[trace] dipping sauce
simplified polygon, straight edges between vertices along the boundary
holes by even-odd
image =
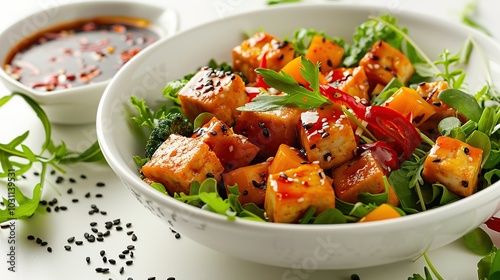
[[[18,44],[9,54],[4,64],[5,71],[13,78],[25,85],[40,91],[50,91],[69,88],[107,80],[111,78],[121,67],[135,55],[147,46],[158,40],[159,35],[153,31],[149,23],[145,20],[119,17],[103,17],[74,22],[57,26],[53,28],[39,32],[27,38]]]

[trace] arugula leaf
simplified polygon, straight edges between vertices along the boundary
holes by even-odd
[[[477,123],[480,119],[482,114],[482,110],[478,103],[474,97],[460,90],[456,89],[445,89],[439,93],[438,98],[453,108],[465,115],[469,119]]]
[[[481,256],[485,256],[489,254],[492,250],[493,242],[488,234],[481,228],[477,226],[477,228],[468,233],[462,237],[465,246],[472,252]]]

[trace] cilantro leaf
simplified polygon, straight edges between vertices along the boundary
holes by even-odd
[[[326,103],[330,102],[325,96],[321,95],[319,88],[319,65],[315,65],[310,61],[303,57],[301,59],[301,73],[303,77],[309,84],[311,91],[298,84],[292,76],[282,71],[279,73],[273,70],[260,68],[256,69],[257,73],[262,76],[267,85],[283,93],[280,95],[264,95],[258,96],[248,103],[237,109],[243,111],[264,111],[275,110],[285,106],[306,109],[318,107]]]

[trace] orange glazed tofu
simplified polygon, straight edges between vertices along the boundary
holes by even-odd
[[[211,149],[217,156],[223,166],[224,166],[225,172],[233,170],[243,166],[247,166],[255,157],[259,151],[258,147],[250,142],[245,136],[239,135],[234,133],[231,127],[227,126],[226,124],[214,117],[207,123],[196,131],[193,137],[197,138],[208,144]]]
[[[241,204],[253,203],[259,206],[263,206],[265,198],[267,181],[268,171],[271,161],[267,161],[260,163],[242,167],[222,175],[223,180],[225,187],[237,185],[240,193],[238,199]]]
[[[294,223],[298,222],[308,208],[312,206],[316,209],[315,216],[326,210],[335,207],[335,193],[324,172],[318,164],[304,164],[297,168],[278,173],[270,174],[268,178],[265,200],[265,211],[271,222],[282,223]]]
[[[344,49],[340,46],[335,43],[324,36],[318,34],[313,37],[305,55],[305,57],[316,65],[319,61],[320,65],[320,72],[323,74],[327,74],[335,68],[339,66],[342,61],[344,54]]]
[[[243,111],[237,119],[234,129],[235,133],[237,133],[247,137],[254,144],[260,148],[258,156],[264,159],[274,156],[282,143],[295,147],[298,145],[297,136],[297,125],[301,111],[301,109],[293,108],[283,108],[279,110],[258,112]]]
[[[340,105],[334,104],[310,110],[302,113],[298,125],[298,133],[301,146],[305,149],[308,160],[311,162],[317,161],[323,170],[329,169],[339,165],[351,159],[355,154],[357,148],[357,144],[353,130],[348,119],[343,112]]]
[[[364,193],[379,194],[385,192],[385,186],[383,178],[385,175],[384,170],[379,164],[373,155],[371,151],[368,150],[361,154],[361,156],[341,165],[332,171],[332,177],[336,195],[340,200],[351,203],[359,202],[358,195]],[[388,199],[387,203],[396,206],[399,204],[399,200],[393,189],[389,183],[388,194]]]
[[[435,145],[431,149],[424,163],[422,174],[423,179],[429,183],[440,183],[447,187],[452,192],[463,197],[471,195],[477,190],[478,178],[481,169],[482,155],[483,151],[454,138],[441,136],[437,138]]]
[[[189,138],[173,134],[168,137],[168,138],[157,150],[152,156],[150,160],[142,167],[141,171],[147,179],[163,184],[170,195],[183,192],[189,195],[190,185],[194,181],[202,183],[206,178],[212,177],[219,181],[222,173],[224,169],[214,152],[211,151],[208,145],[197,139]]]
[[[378,84],[386,85],[391,79],[395,77],[403,83],[406,84],[414,72],[414,68],[408,58],[398,50],[382,40],[380,40],[372,46],[371,50],[366,53],[364,57],[360,60],[359,65],[363,67],[369,80],[371,86],[373,87]]]
[[[355,96],[369,100],[369,83],[365,71],[363,67],[358,66],[353,68],[338,68],[334,70],[332,74],[331,81],[335,87],[351,95],[351,96]]]
[[[182,109],[188,119],[192,121],[201,113],[208,112],[213,114],[225,123],[231,125],[239,114],[237,108],[247,103],[249,99],[245,89],[245,85],[241,77],[235,74],[212,69],[213,68],[204,67],[194,75],[186,85],[179,91],[178,95]]]
[[[259,32],[243,42],[232,50],[233,66],[234,71],[240,71],[247,79],[251,83],[255,82],[257,78],[257,75],[254,70],[260,67],[262,59],[266,54],[267,68],[278,71],[285,65],[294,58],[295,52],[292,44],[287,41],[283,41],[272,35],[263,32]]]

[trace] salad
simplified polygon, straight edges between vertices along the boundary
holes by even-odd
[[[350,43],[317,30],[299,29],[289,38],[279,38],[264,32],[253,34],[232,49],[233,62],[219,64],[213,61],[181,79],[169,82],[162,93],[166,99],[174,102],[174,106],[166,106],[154,111],[142,100],[132,97],[131,101],[138,111],[135,122],[152,130],[150,138],[145,145],[145,155],[135,156],[142,178],[154,188],[183,202],[227,216],[266,222],[315,224],[366,222],[399,217],[424,211],[450,203],[471,195],[495,183],[500,159],[498,136],[500,112],[497,106],[498,96],[490,81],[477,94],[466,93],[465,74],[458,66],[465,64],[474,44],[473,40],[467,40],[458,55],[444,49],[438,61],[431,61],[411,39],[406,29],[398,27],[396,18],[388,16],[371,19],[358,27]]]

